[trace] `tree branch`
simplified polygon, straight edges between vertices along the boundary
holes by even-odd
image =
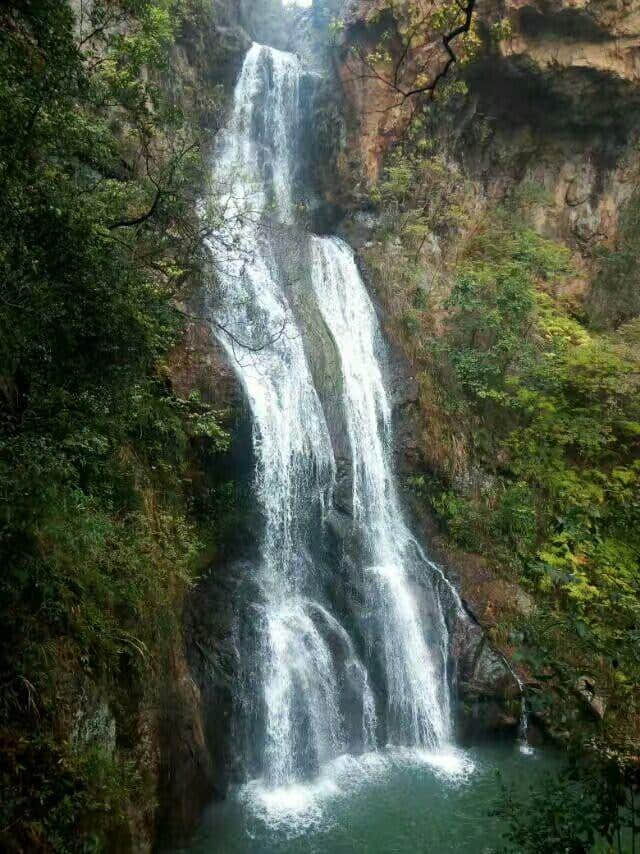
[[[176,307],[177,311],[190,320],[203,321],[213,326],[229,338],[232,344],[252,353],[258,353],[273,345],[283,336],[287,323],[287,316],[283,316],[282,323],[276,332],[269,335],[258,345],[251,344],[242,340],[225,325],[210,315],[206,315],[194,314]]]
[[[452,65],[458,61],[458,57],[451,46],[457,37],[470,31],[477,0],[469,0],[466,4],[456,0],[456,4],[464,14],[464,20],[456,27],[442,36],[442,45],[447,55],[446,63],[433,79],[423,85],[407,88],[400,85],[399,81],[401,68],[405,64],[412,49],[412,42],[420,24],[424,23],[425,19],[413,26],[404,42],[402,51],[394,67],[393,76],[391,80],[376,69],[373,63],[359,47],[357,50],[358,59],[368,68],[368,74],[359,76],[378,80],[388,87],[400,94],[400,101],[388,107],[385,111],[399,107],[407,100],[418,95],[429,93],[433,97],[436,89],[441,80],[447,75]]]
[[[149,174],[148,157],[146,157],[148,177],[157,189],[153,200],[149,209],[135,218],[121,219],[106,226],[110,230],[125,227],[131,227],[139,225],[153,217],[163,196],[169,193],[176,170],[186,155],[197,147],[198,143],[194,142],[180,153],[173,162],[170,169],[166,185],[158,184],[154,178]]]

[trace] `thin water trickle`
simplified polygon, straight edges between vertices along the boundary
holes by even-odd
[[[517,682],[520,693],[520,718],[518,728],[518,738],[519,750],[523,755],[530,756],[534,754],[535,750],[529,743],[529,718],[524,685],[521,679],[509,668]]]

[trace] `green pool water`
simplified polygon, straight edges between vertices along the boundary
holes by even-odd
[[[190,846],[178,850],[192,854],[215,852],[226,854],[349,854],[468,854],[488,854],[500,844],[502,827],[498,818],[489,815],[500,790],[498,771],[503,782],[524,788],[557,768],[557,759],[539,751],[526,755],[515,745],[494,745],[434,754],[398,750],[356,758],[343,756],[326,767],[320,777],[312,783],[271,790],[256,781],[232,791],[226,801],[209,807]]]

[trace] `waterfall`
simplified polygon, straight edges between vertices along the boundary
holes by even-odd
[[[391,410],[374,348],[380,335],[374,310],[360,277],[351,250],[338,239],[312,238],[312,279],[321,314],[335,341],[341,360],[344,388],[344,401],[353,465],[353,520],[365,531],[368,598],[377,617],[377,627],[384,646],[384,659],[388,688],[389,729],[394,740],[432,747],[440,746],[449,737],[449,693],[436,659],[425,638],[424,616],[420,614],[410,587],[406,566],[413,559],[414,541],[404,525],[390,468]],[[442,636],[444,621],[438,620],[439,643],[446,644],[446,636]],[[439,601],[434,600],[435,609],[439,612]]]
[[[253,572],[250,601],[238,604],[240,671],[236,693],[237,711],[245,732],[247,773],[279,787],[314,775],[341,754],[374,750],[385,743],[434,750],[450,739],[450,707],[447,674],[448,636],[435,575],[405,525],[391,472],[391,410],[379,361],[381,337],[374,310],[348,246],[336,239],[314,237],[296,229],[295,177],[301,65],[294,55],[256,44],[247,53],[235,90],[232,116],[218,143],[214,172],[224,214],[208,241],[218,284],[207,300],[215,334],[225,348],[243,386],[252,414],[256,464],[255,487],[264,522],[258,564]],[[337,607],[331,596],[339,567],[332,565],[324,548],[336,484],[335,444],[310,367],[306,326],[296,317],[276,235],[289,233],[311,260],[308,294],[335,347],[341,376],[342,408],[351,460],[351,525],[360,550],[348,566],[350,588],[358,592],[367,617]]]

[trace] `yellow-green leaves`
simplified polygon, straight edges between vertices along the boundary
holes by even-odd
[[[492,38],[497,42],[505,41],[511,39],[513,34],[513,28],[511,22],[508,18],[503,18],[492,25],[491,32]]]

